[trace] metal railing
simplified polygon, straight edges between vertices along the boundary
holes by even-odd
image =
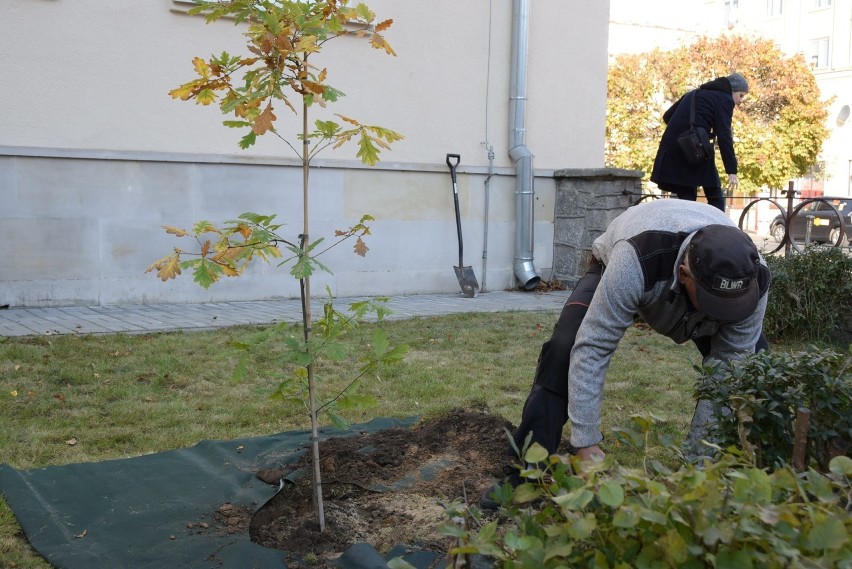
[[[813,226],[822,223],[833,225],[833,218],[826,222],[807,213],[801,214],[806,207],[817,202],[825,203],[828,207],[826,211],[832,211],[839,224],[832,228],[827,245],[834,247],[850,247],[851,243],[847,239],[847,225],[844,213],[838,210],[833,201],[851,198],[827,196],[800,198],[801,192],[794,189],[792,181],[787,189],[780,192],[786,196],[786,206],[774,197],[764,197],[752,198],[741,211],[737,226],[742,229],[752,209],[758,207],[759,202],[768,202],[779,210],[782,222],[770,225],[770,235],[779,243],[775,248],[763,250],[764,254],[773,254],[783,249],[788,256],[794,251],[800,253],[813,243],[811,238]],[[631,201],[631,206],[649,199],[677,199],[666,194],[643,193],[639,194],[624,190],[623,195],[637,196]],[[805,233],[803,243],[793,238],[791,228],[798,215],[805,215]],[[729,195],[726,199],[732,201],[739,198],[734,198]],[[801,200],[797,205],[794,201],[797,197]]]

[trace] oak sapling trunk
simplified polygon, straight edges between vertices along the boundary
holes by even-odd
[[[389,312],[376,302],[354,303],[348,315],[335,311],[330,300],[325,306],[320,331],[322,342],[316,342],[311,303],[311,276],[316,269],[331,272],[316,257],[346,240],[355,239],[353,253],[364,257],[368,249],[362,238],[368,234],[371,217],[365,214],[358,223],[336,233],[337,241],[321,250],[322,238],[310,242],[309,179],[312,158],[328,147],[337,148],[353,140],[358,144],[357,158],[367,165],[377,164],[381,150],[404,137],[397,132],[379,126],[362,124],[351,117],[335,114],[341,122],[317,120],[311,130],[308,111],[315,103],[323,107],[344,95],[327,82],[328,70],[308,63],[327,41],[343,36],[367,39],[372,48],[396,55],[381,33],[394,22],[389,19],[377,22],[375,14],[362,2],[350,8],[348,0],[280,0],[273,3],[257,0],[199,1],[189,14],[205,14],[208,23],[227,16],[244,28],[248,54],[240,56],[224,53],[207,59],[194,57],[193,64],[197,77],[169,92],[173,98],[207,106],[217,102],[222,113],[235,116],[222,124],[245,131],[238,144],[243,150],[255,144],[258,136],[271,133],[283,141],[302,162],[303,229],[296,240],[282,238],[274,216],[248,212],[220,227],[208,221],[197,222],[192,231],[165,225],[167,233],[195,240],[194,250],[178,249],[149,266],[164,281],[177,277],[184,270],[191,270],[195,281],[206,289],[223,276],[236,277],[243,273],[250,262],[258,258],[268,262],[279,259],[278,266],[290,266],[290,274],[299,281],[303,315],[301,343],[289,338],[284,362],[295,367],[291,378],[280,383],[274,395],[283,400],[306,400],[311,423],[314,487],[318,522],[321,532],[325,526],[323,508],[318,435],[320,413],[327,413],[336,425],[346,423],[334,410],[365,401],[351,394],[360,379],[386,365],[400,361],[408,348],[404,346],[391,347],[379,331],[362,359],[360,374],[343,390],[320,405],[315,363],[321,357],[335,358],[346,351],[340,341],[343,332],[353,328],[369,312],[375,312],[379,320]],[[293,135],[298,143],[279,132],[273,101],[301,116],[300,132]],[[241,346],[250,355],[252,346]]]

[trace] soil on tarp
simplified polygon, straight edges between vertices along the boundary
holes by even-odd
[[[441,419],[419,423],[411,428],[396,428],[324,440],[320,444],[326,529],[320,534],[313,502],[310,453],[306,453],[297,464],[258,472],[258,477],[277,487],[282,477],[296,471],[303,472],[255,512],[229,504],[222,505],[214,515],[218,524],[229,532],[248,531],[253,542],[288,552],[288,566],[299,567],[303,559],[312,559],[312,566],[336,558],[355,543],[367,542],[382,554],[396,546],[416,544],[417,548],[446,553],[450,543],[438,530],[448,520],[442,505],[454,499],[477,505],[483,491],[503,475],[503,467],[507,462],[507,428],[511,433],[514,427],[504,419],[477,411],[457,409]]]

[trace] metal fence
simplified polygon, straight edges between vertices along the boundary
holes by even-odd
[[[738,218],[738,226],[745,231],[747,219],[759,208],[761,203],[769,203],[779,212],[769,225],[768,234],[762,243],[757,243],[763,254],[775,254],[783,250],[786,255],[803,252],[808,246],[817,245],[842,248],[852,253],[852,228],[849,221],[852,198],[848,197],[821,196],[817,197],[801,197],[801,192],[795,190],[791,181],[790,187],[780,192],[784,198],[767,197],[745,198],[727,197],[728,203],[732,204],[736,200],[745,202]],[[630,193],[634,197],[631,206],[649,199],[678,199],[670,194],[645,193]],[[729,213],[736,213],[729,206]],[[849,207],[841,207],[845,203]],[[815,211],[821,212],[816,216]]]

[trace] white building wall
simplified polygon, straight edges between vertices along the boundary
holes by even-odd
[[[223,127],[218,109],[170,99],[168,91],[193,78],[192,58],[221,52],[244,53],[242,38],[230,20],[206,25],[202,19],[174,12],[180,5],[170,0],[153,0],[131,6],[108,0],[4,0],[0,8],[0,59],[5,79],[0,87],[0,201],[0,239],[9,246],[0,251],[0,304],[45,305],[133,302],[185,302],[298,296],[296,285],[285,271],[259,266],[246,277],[228,280],[204,292],[186,276],[165,284],[143,271],[152,261],[168,253],[177,242],[161,231],[162,223],[187,226],[200,219],[222,222],[248,210],[278,214],[296,236],[301,226],[301,177],[287,146],[269,135],[248,151],[238,149],[239,132]],[[511,3],[491,0],[411,2],[369,1],[379,18],[395,19],[385,35],[399,56],[390,57],[352,38],[335,39],[314,61],[347,96],[311,118],[327,118],[332,111],[397,130],[406,136],[371,169],[354,160],[355,146],[319,155],[311,178],[312,238],[327,236],[368,213],[376,217],[364,260],[341,248],[323,260],[336,272],[318,277],[313,291],[322,294],[326,283],[337,296],[459,291],[453,268],[459,261],[447,153],[461,153],[459,185],[466,262],[491,289],[514,287],[514,168],[507,153]],[[554,169],[603,167],[608,2],[537,0],[531,6],[526,143],[535,156],[535,266],[547,279],[552,256]],[[493,172],[487,196],[488,147],[494,148]],[[287,121],[283,105],[276,113]]]

